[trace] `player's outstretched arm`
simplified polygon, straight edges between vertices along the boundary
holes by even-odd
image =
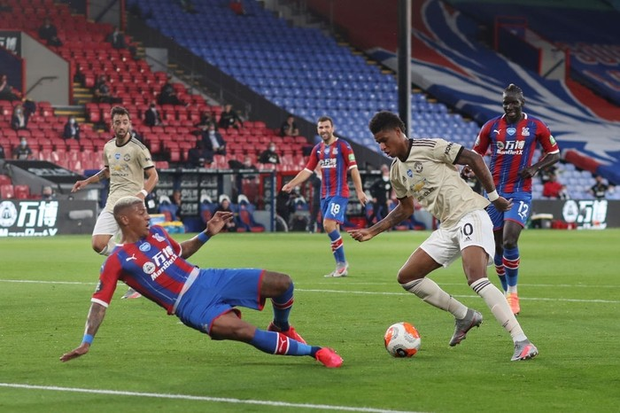
[[[390,229],[397,224],[411,216],[414,211],[414,202],[412,197],[405,197],[407,198],[398,199],[399,203],[386,217],[369,228],[365,229],[354,230],[348,231],[352,238],[360,242],[368,241],[380,233]]]
[[[106,311],[106,307],[97,303],[92,303],[89,312],[86,323],[85,332],[82,343],[76,349],[64,354],[60,357],[60,361],[66,362],[86,354],[89,350],[95,335],[105,316]]]
[[[288,193],[290,193],[295,187],[304,182],[312,175],[312,172],[306,169],[303,169],[289,182],[282,187],[282,190]]]
[[[370,230],[365,228],[363,229],[359,229],[349,230],[348,232],[353,239],[360,242],[368,241],[374,237],[369,231]]]
[[[206,230],[191,239],[181,242],[180,244],[182,248],[182,258],[189,258],[197,251],[212,237],[216,235],[224,229],[227,223],[233,219],[233,213],[231,212],[217,211],[212,218],[208,221]]]
[[[75,183],[71,191],[72,192],[77,192],[91,183],[100,181],[109,177],[109,170],[106,166],[96,174],[84,180],[80,180]]]

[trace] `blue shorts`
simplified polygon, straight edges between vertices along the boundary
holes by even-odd
[[[182,297],[176,309],[175,313],[180,320],[186,325],[209,335],[213,321],[224,314],[234,310],[240,317],[240,311],[233,307],[239,306],[259,310],[263,309],[266,300],[260,297],[260,288],[264,271],[260,269],[200,269],[199,275],[191,286]]]
[[[321,199],[321,207],[322,215],[323,219],[329,219],[337,222],[341,224],[345,222],[345,218],[348,202],[348,198],[343,197],[339,196],[334,196],[332,197],[328,197]]]
[[[486,208],[487,211],[493,223],[493,230],[496,231],[504,227],[504,221],[513,221],[524,227],[530,214],[532,197],[531,193],[519,192],[521,193],[498,193],[506,199],[512,199],[513,206],[509,211],[503,212],[498,211],[492,203]]]

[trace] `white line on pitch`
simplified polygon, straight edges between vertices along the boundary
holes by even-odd
[[[318,289],[295,288],[296,292],[308,292],[331,293],[348,294],[371,295],[408,295],[407,293],[401,292],[384,292],[366,291],[344,290]],[[619,300],[584,299],[556,298],[531,297],[520,297],[521,300],[532,301],[553,301],[568,302],[591,303],[620,304]],[[0,279],[0,282],[25,283],[46,284],[58,284],[81,285],[95,285],[95,283],[85,282],[46,281],[30,280],[6,280]],[[474,295],[459,295],[453,294],[454,297],[461,298],[474,298],[478,296]],[[461,284],[443,284],[446,285],[463,285]],[[597,286],[600,288],[606,288],[603,286]],[[576,285],[575,287],[581,287]]]
[[[338,290],[308,289],[297,288],[296,287],[295,292],[308,292],[331,293],[344,293],[349,294],[372,295],[409,295],[408,293],[394,292],[374,292],[360,291]],[[599,303],[620,304],[620,300],[581,299],[555,298],[519,297],[520,300],[541,301],[551,301],[574,302],[595,303]],[[453,296],[459,298],[475,298],[479,296],[475,295],[462,295],[450,294]]]
[[[54,284],[77,285],[96,285],[96,282],[82,282],[60,281],[55,281],[33,280],[18,280],[4,279],[0,279],[0,282],[19,283],[23,283],[46,284]]]
[[[519,287],[536,288],[534,287],[547,288],[594,288],[601,289],[620,288],[620,284],[613,285],[591,284],[537,284],[519,283]],[[397,284],[396,278],[394,276],[392,280],[383,282],[363,282],[349,281],[351,286],[376,285],[393,285]],[[433,279],[443,286],[463,286],[463,283],[458,283],[442,282],[439,280]],[[326,282],[315,283],[313,284],[329,285],[333,285],[334,281],[324,281]]]
[[[0,383],[0,387],[13,388],[32,390],[40,390],[66,392],[113,395],[118,396],[126,396],[169,399],[177,399],[223,403],[257,405],[299,408],[321,410],[379,413],[420,413],[422,412],[403,411],[362,407],[343,406],[315,404],[295,403],[261,400],[245,400],[241,399],[201,396],[177,394],[153,393],[122,391],[97,389],[75,388],[67,387],[49,386],[31,385],[12,383]]]
[[[620,288],[620,285],[585,284],[533,284],[521,283],[518,285],[522,287],[533,288],[537,287],[546,288],[594,288],[601,289]],[[83,285],[96,285],[96,282],[64,281],[34,280],[0,279],[0,282],[19,283],[51,284]],[[377,285],[395,285],[396,282],[394,278],[394,281],[378,282],[351,282],[350,286]],[[452,283],[440,282],[441,285],[450,286],[463,286],[463,283]],[[333,285],[333,282],[322,282],[321,285]]]

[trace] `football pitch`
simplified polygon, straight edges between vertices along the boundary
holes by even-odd
[[[345,250],[351,266],[348,278],[337,279],[322,278],[334,268],[329,243],[325,234],[221,234],[210,241],[189,260],[200,267],[260,267],[291,274],[297,291],[291,321],[309,344],[334,347],[345,360],[341,369],[327,369],[311,358],[266,355],[243,343],[217,341],[184,326],[147,299],[119,300],[127,287],[119,285],[89,354],[65,364],[58,357],[79,345],[102,259],[90,249],[90,236],[0,239],[0,412],[14,412],[284,412],[341,411],[362,412],[618,412],[620,404],[620,278],[618,273],[620,230],[586,231],[529,230],[522,232],[520,290],[522,312],[518,319],[541,355],[526,362],[509,362],[514,349],[509,336],[497,323],[484,303],[466,284],[460,261],[430,276],[447,291],[485,316],[482,326],[471,331],[464,342],[453,348],[447,346],[455,324],[452,316],[433,307],[401,289],[395,280],[398,269],[429,232],[387,232],[366,243],[357,243],[344,233]],[[419,353],[411,359],[390,358],[383,345],[383,335],[389,324],[405,320],[417,326],[423,340]],[[262,313],[243,309],[243,318],[264,329],[272,318],[270,302]],[[488,277],[499,286],[491,267]],[[175,235],[180,241],[191,235]]]

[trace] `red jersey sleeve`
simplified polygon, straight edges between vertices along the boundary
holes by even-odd
[[[493,122],[489,121],[484,124],[479,133],[474,144],[473,150],[482,156],[486,155],[488,148],[490,144],[490,138],[489,138],[491,126]]]
[[[537,121],[538,125],[537,129],[538,131],[536,138],[541,145],[545,153],[559,153],[559,147],[556,141],[551,132],[545,123],[539,120]]]
[[[118,254],[111,254],[102,266],[98,283],[95,292],[92,297],[91,301],[102,305],[108,307],[117,286],[118,281],[122,271],[118,256]]]
[[[318,164],[318,160],[317,153],[319,150],[319,145],[321,144],[316,144],[313,148],[308,159],[308,161],[304,169],[308,169],[310,171],[314,171],[316,168]]]
[[[346,166],[346,170],[350,170],[352,167],[357,166],[357,165],[354,153],[352,148],[347,142],[341,141],[339,142],[342,142],[341,147],[341,149],[343,156],[344,161]]]

